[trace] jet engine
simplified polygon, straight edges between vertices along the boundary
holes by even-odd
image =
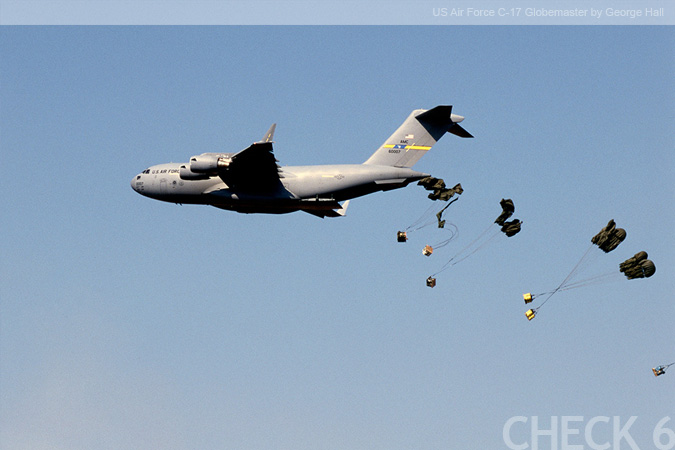
[[[201,155],[190,157],[190,170],[195,173],[209,173],[214,174],[220,170],[228,167],[232,161],[231,154],[212,154],[206,153]]]
[[[210,178],[210,175],[202,173],[196,173],[191,170],[187,165],[181,165],[179,173],[180,178],[184,180],[205,180]]]

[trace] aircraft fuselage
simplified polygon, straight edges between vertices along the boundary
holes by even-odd
[[[396,131],[362,164],[298,166],[279,166],[273,154],[272,141],[276,125],[272,125],[263,138],[237,153],[204,153],[190,157],[190,162],[162,164],[150,167],[132,179],[131,186],[138,193],[157,200],[182,204],[203,204],[244,213],[287,213],[295,211],[304,211],[320,217],[336,217],[344,215],[347,205],[340,202],[372,193],[405,187],[410,183],[430,175],[412,170],[412,166],[447,132],[462,137],[473,137],[458,124],[464,117],[453,114],[451,105],[441,105],[429,110],[414,110]]]
[[[184,180],[180,176],[181,163],[167,163],[153,166],[134,177],[131,182],[131,187],[140,194],[161,201],[183,204],[202,204],[245,213],[286,213],[301,210],[308,211],[330,209],[335,203],[376,192],[400,188],[430,175],[405,168],[358,164],[302,166],[287,166],[279,168],[282,188],[273,192],[260,193],[244,192],[232,189],[218,176],[200,180]]]

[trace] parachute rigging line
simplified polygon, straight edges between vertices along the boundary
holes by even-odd
[[[451,234],[450,238],[448,238],[438,243],[431,245],[435,249],[441,248],[447,245],[458,236],[458,228],[455,224],[449,223],[444,228],[448,230]]]
[[[435,209],[436,205],[432,204],[419,218],[405,229],[406,232],[410,232],[417,231],[423,228],[433,224],[436,220],[429,220],[434,209]]]
[[[476,248],[472,250],[469,254],[465,255],[459,260],[455,261],[458,257],[462,256],[467,250],[471,249],[473,245],[480,241],[487,235],[489,231],[493,229],[494,224],[490,224],[479,236],[468,244],[463,248],[441,267],[442,268],[431,276],[435,276],[467,258],[475,253],[486,245],[491,241],[497,236],[499,232],[499,228],[494,229],[492,235],[487,238],[485,242],[483,242]]]
[[[456,198],[451,201],[439,211],[435,215],[435,220],[431,218],[436,205],[432,204],[417,220],[407,227],[406,227],[404,231],[409,232],[414,232],[438,222],[439,228],[443,228],[446,221],[441,221],[441,217],[444,211],[453,203],[460,198]]]
[[[615,279],[621,279],[621,274],[616,272],[610,272],[568,284],[563,286],[559,291],[564,291],[593,285],[597,285],[613,281]]]
[[[675,362],[665,365],[660,365],[654,368],[652,368],[652,370],[655,376],[659,376],[665,374],[666,371],[670,366],[675,365]]]
[[[567,276],[560,284],[557,288],[550,292],[548,296],[537,308],[533,309],[536,312],[556,293],[562,289],[574,276],[585,261],[587,259],[593,248],[592,244],[572,270]]]
[[[545,295],[552,294],[558,292],[570,290],[582,287],[593,285],[597,285],[610,282],[621,277],[620,273],[612,272],[599,275],[589,278],[564,285],[557,290],[550,291],[536,294],[532,294],[532,299]]]

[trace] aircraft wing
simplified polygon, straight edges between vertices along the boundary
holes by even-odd
[[[219,175],[223,180],[231,189],[252,192],[268,192],[276,190],[280,185],[280,180],[279,167],[273,153],[272,142],[270,141],[254,143],[247,148],[233,155],[228,166],[220,171]]]

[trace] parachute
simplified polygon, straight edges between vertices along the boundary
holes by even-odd
[[[616,228],[616,225],[613,219],[609,221],[608,225],[601,230],[598,234],[593,237],[591,241],[606,253],[608,253],[615,249],[626,237],[626,231],[621,228]]]
[[[636,254],[619,265],[620,270],[628,279],[643,278],[647,278],[652,276],[656,270],[654,263],[648,259],[648,255],[644,250]]]
[[[498,225],[503,226],[505,225],[505,221],[514,213],[515,209],[512,199],[503,199],[499,202],[503,210],[499,217],[495,221]]]
[[[442,216],[445,211],[451,204],[455,202],[459,198],[455,198],[455,199],[451,201],[443,208],[436,214],[436,216],[438,223],[438,228],[444,228],[445,226],[446,221],[442,220]]]
[[[423,186],[424,188],[433,192],[428,195],[428,198],[432,200],[438,200],[447,201],[456,194],[460,195],[463,193],[463,189],[459,183],[452,188],[446,188],[444,180],[432,177],[427,177],[418,181],[418,185]]]
[[[511,237],[520,232],[521,228],[522,221],[516,219],[514,220],[509,222],[505,222],[501,228],[501,231],[505,233],[507,237]]]
[[[397,242],[407,242],[407,234],[437,223],[438,228],[445,228],[446,221],[442,219],[442,215],[448,207],[459,198],[455,198],[439,211],[436,214],[436,220],[431,219],[431,215],[436,206],[431,205],[423,215],[402,231],[397,231]],[[429,190],[434,191],[429,195],[429,199],[447,201],[451,199],[455,194],[460,195],[463,193],[463,189],[459,183],[454,187],[449,189],[445,188],[445,182],[441,179],[431,177],[427,177],[420,180],[418,184]]]
[[[429,277],[434,279],[435,286],[435,276],[453,266],[464,260],[486,246],[491,242],[502,232],[508,237],[512,237],[521,230],[522,221],[515,219],[510,222],[507,221],[515,211],[514,202],[510,199],[503,199],[499,202],[502,207],[502,212],[498,218],[485,230],[475,239],[457,253],[448,261],[435,273]],[[497,227],[493,226],[497,223]]]
[[[515,211],[515,207],[513,201],[510,199],[503,199],[499,202],[502,208],[502,212],[495,221],[497,225],[501,226],[501,231],[506,234],[507,237],[512,237],[520,231],[521,227],[522,221],[515,219],[513,221],[507,222],[507,219],[509,219]]]
[[[652,368],[654,375],[658,377],[659,376],[665,374],[666,371],[670,366],[675,365],[675,362],[665,365],[660,365],[656,367]]]
[[[426,256],[430,256],[434,250],[442,247],[446,245],[458,235],[458,228],[453,224],[449,224],[446,229],[447,222],[443,218],[443,214],[451,204],[458,200],[458,197],[450,201],[455,194],[460,195],[463,193],[463,189],[459,183],[449,189],[445,187],[445,182],[441,179],[430,177],[425,177],[417,183],[428,190],[434,191],[428,197],[433,200],[449,201],[449,203],[435,214],[435,221],[432,217],[435,206],[433,205],[418,219],[402,231],[397,231],[397,242],[405,243],[408,239],[408,234],[430,226],[436,223],[438,228],[444,228],[450,233],[450,237],[432,245],[426,245],[422,252]]]
[[[529,309],[525,314],[528,320],[532,320],[541,307],[557,292],[568,290],[591,285],[605,283],[619,277],[621,272],[629,279],[652,277],[656,270],[654,263],[648,259],[647,253],[643,251],[639,252],[619,265],[619,273],[614,271],[574,282],[576,276],[589,261],[592,254],[592,250],[595,245],[606,253],[613,251],[626,237],[626,231],[616,227],[614,220],[610,220],[607,226],[591,239],[592,244],[572,270],[556,289],[551,291],[538,294],[527,293],[522,295],[526,305],[529,304],[537,297],[548,295],[538,308]]]

